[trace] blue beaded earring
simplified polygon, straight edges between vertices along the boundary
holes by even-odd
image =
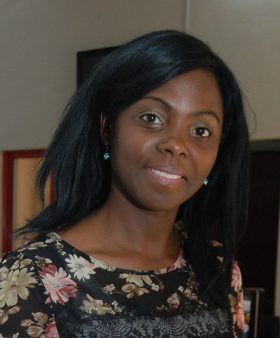
[[[103,157],[105,161],[109,160],[110,156],[109,150],[109,146],[107,145],[106,144],[106,149],[103,155]]]
[[[104,160],[109,160],[110,156],[111,155],[107,152],[106,151],[103,155]]]
[[[205,186],[209,185],[208,184],[208,179],[206,179],[208,178],[204,179],[203,184]]]

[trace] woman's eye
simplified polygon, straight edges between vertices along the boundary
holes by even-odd
[[[161,118],[155,113],[151,112],[152,113],[148,113],[142,114],[140,118],[142,119],[149,124],[154,125],[163,125],[163,122]]]
[[[198,137],[207,137],[211,136],[211,133],[209,129],[205,127],[196,127],[192,129],[191,129],[190,133],[195,136]]]

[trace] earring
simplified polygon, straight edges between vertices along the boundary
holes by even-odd
[[[204,178],[203,185],[207,186],[208,184],[208,179],[206,178],[205,180]]]
[[[103,157],[105,161],[108,160],[109,160],[110,156],[109,150],[109,146],[107,145],[106,144],[106,149],[103,155]]]
[[[103,155],[104,160],[109,160],[110,156],[111,155],[107,152],[106,151]]]

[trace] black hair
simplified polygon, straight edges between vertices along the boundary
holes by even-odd
[[[107,161],[103,160],[104,145],[100,133],[100,122],[102,114],[113,125],[118,113],[132,104],[149,92],[178,75],[197,69],[206,69],[216,78],[222,98],[224,117],[222,137],[217,159],[208,179],[209,183],[206,188],[202,188],[189,200],[180,207],[178,218],[187,230],[189,237],[186,251],[195,272],[212,293],[220,305],[226,303],[226,289],[222,285],[229,285],[231,267],[236,251],[238,242],[246,223],[248,191],[248,133],[240,89],[232,73],[222,60],[204,43],[195,37],[178,31],[167,30],[148,34],[134,40],[118,48],[104,58],[88,79],[72,98],[65,110],[63,118],[46,152],[37,180],[39,191],[43,200],[45,183],[50,175],[54,178],[55,200],[20,230],[21,235],[31,232],[41,233],[53,231],[76,224],[103,204],[109,194],[110,182],[110,169]],[[223,242],[224,259],[222,264],[217,268],[213,262],[208,243],[212,238]]]

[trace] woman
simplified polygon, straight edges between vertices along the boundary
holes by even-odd
[[[55,185],[55,201],[21,229],[21,234],[37,233],[37,238],[3,258],[1,268],[0,300],[1,318],[0,332],[7,337],[125,337],[242,337],[243,324],[241,279],[238,267],[234,259],[238,241],[246,222],[247,192],[247,156],[248,134],[240,90],[230,70],[202,41],[183,33],[174,31],[160,31],[143,36],[119,48],[105,58],[68,105],[65,115],[48,149],[39,174],[38,182],[42,197],[47,178],[53,174]]]

